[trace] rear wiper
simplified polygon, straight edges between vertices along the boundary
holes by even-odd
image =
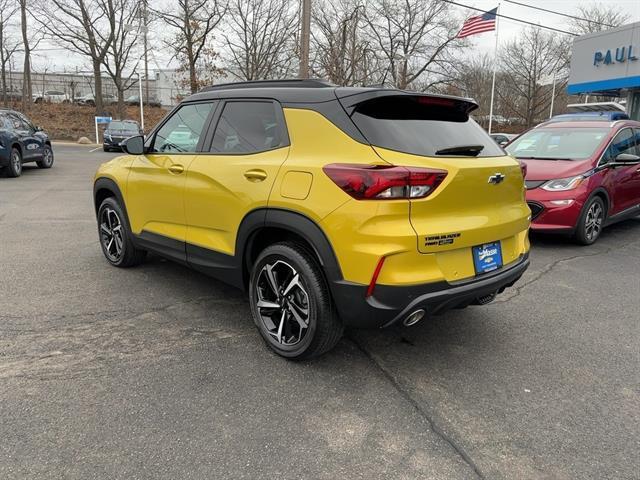
[[[468,156],[476,156],[484,149],[484,145],[461,145],[459,146],[455,146],[442,149],[436,151],[434,155],[446,155],[450,154]]]

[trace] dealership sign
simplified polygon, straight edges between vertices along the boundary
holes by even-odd
[[[601,64],[608,65],[618,62],[619,63],[627,61],[637,61],[638,59],[634,54],[633,46],[629,45],[628,47],[624,46],[615,48],[615,55],[612,48],[605,51],[595,51],[593,65],[597,66]]]
[[[574,39],[571,61],[571,70],[566,91],[570,94],[591,94],[624,95],[627,90],[640,88],[640,21],[606,31],[596,32],[580,36]]]

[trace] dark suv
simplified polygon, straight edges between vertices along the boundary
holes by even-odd
[[[114,149],[121,150],[120,143],[128,138],[139,135],[143,133],[138,122],[131,120],[112,120],[109,124],[104,132],[103,139],[103,150],[106,152]]]
[[[54,162],[54,155],[49,137],[42,129],[36,126],[25,116],[19,112],[4,109],[0,111],[0,167],[8,177],[19,177],[22,172],[22,164],[35,161],[40,168],[51,168]]]

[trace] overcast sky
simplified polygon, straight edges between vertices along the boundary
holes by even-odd
[[[34,52],[33,66],[36,71],[41,71],[45,68],[49,71],[73,71],[77,69],[89,68],[87,62],[81,58],[59,50],[44,50]],[[512,4],[502,1],[499,12],[510,17],[520,18],[531,22],[562,29],[567,29],[571,19]],[[583,0],[517,0],[521,3],[525,3],[564,13],[577,15],[577,6],[591,4]],[[170,55],[157,39],[151,37],[150,69],[167,68]],[[640,0],[600,0],[601,4],[616,6],[627,12],[630,17],[630,22],[640,21]],[[470,42],[475,53],[476,49],[483,53],[494,53],[495,37],[493,31],[470,37]],[[526,25],[509,20],[501,18],[499,26],[499,39],[501,43],[517,36]],[[467,4],[485,10],[490,10],[498,5],[498,0],[456,0],[460,3]],[[459,7],[455,7],[462,17],[469,17],[480,13]],[[48,49],[56,46],[42,42],[39,47]],[[20,60],[16,62],[17,66],[21,64]],[[157,0],[150,0],[151,5]],[[153,48],[154,44],[158,44],[157,48]]]

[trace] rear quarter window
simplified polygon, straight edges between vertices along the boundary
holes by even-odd
[[[473,156],[483,157],[504,156],[504,152],[495,142],[460,106],[456,101],[437,97],[405,96],[389,96],[366,101],[356,106],[351,118],[367,140],[374,146],[421,156],[430,156],[465,157],[470,156],[439,152],[466,146],[473,146],[475,150]]]

